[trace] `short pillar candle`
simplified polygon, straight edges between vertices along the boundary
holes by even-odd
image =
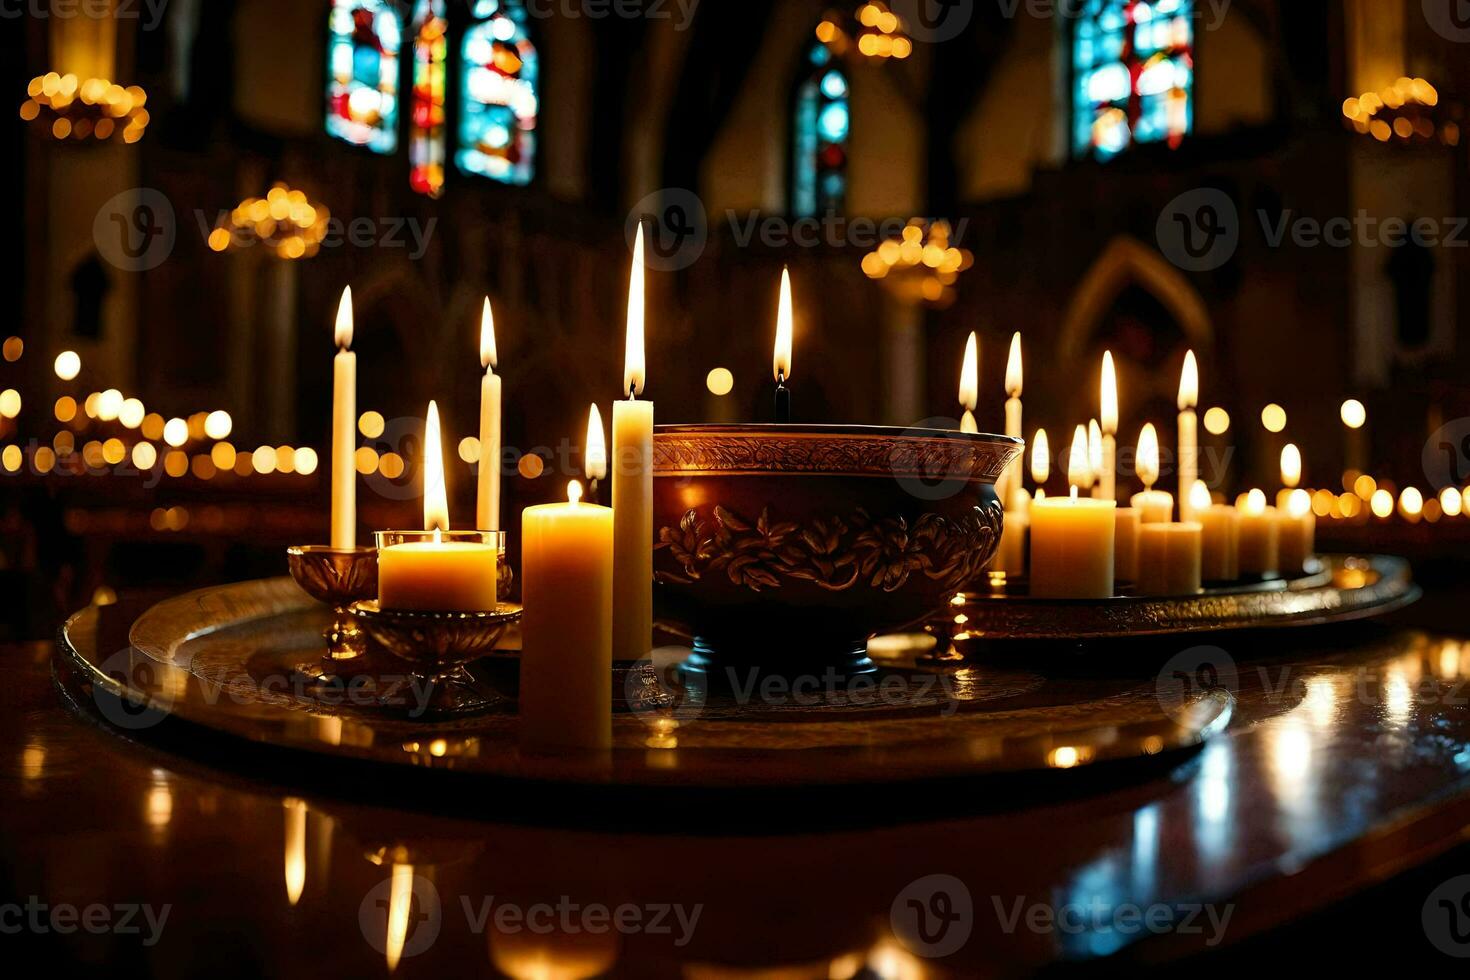
[[[1181,596],[1196,594],[1202,586],[1202,526],[1196,522],[1144,524],[1140,529],[1136,591],[1139,595],[1156,596]]]

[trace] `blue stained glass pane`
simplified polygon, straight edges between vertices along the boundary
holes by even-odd
[[[818,121],[818,129],[821,136],[829,142],[839,142],[845,139],[848,131],[849,116],[846,104],[841,102],[834,102],[823,109]]]
[[[398,139],[398,83],[402,25],[398,9],[388,0],[334,0],[329,10],[325,130],[333,137],[386,155],[396,151]]]
[[[1193,128],[1193,0],[1084,0],[1074,31],[1072,50],[1074,79],[1073,138],[1077,153],[1108,159],[1135,142],[1167,142],[1175,146]]]
[[[806,52],[792,109],[790,208],[797,216],[811,216],[839,210],[842,206],[847,186],[845,175],[847,142],[851,124],[848,101],[849,84],[845,71],[824,43],[817,41]]]
[[[848,93],[846,78],[839,72],[834,71],[826,74],[823,79],[822,84],[823,94],[832,99],[844,98]]]
[[[539,118],[539,54],[529,35],[523,5],[513,0],[479,0],[474,12],[488,11],[490,16],[469,27],[462,44],[462,82],[463,102],[456,160],[462,171],[512,185],[526,185],[533,179],[536,167],[536,134]]]

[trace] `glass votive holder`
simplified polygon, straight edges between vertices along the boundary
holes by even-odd
[[[500,604],[498,583],[505,566],[506,532],[473,530],[417,531],[380,531],[375,534],[378,550],[378,604],[384,610],[415,612],[495,612]]]

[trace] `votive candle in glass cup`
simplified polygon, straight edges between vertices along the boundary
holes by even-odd
[[[423,531],[382,531],[376,533],[378,552],[378,605],[384,610],[428,612],[495,612],[498,607],[497,591],[498,567],[505,553],[506,535],[500,531],[456,531],[427,530]]]

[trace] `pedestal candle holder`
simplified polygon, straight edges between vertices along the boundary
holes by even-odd
[[[377,549],[373,547],[337,549],[326,546],[292,546],[287,549],[288,567],[291,575],[300,588],[314,599],[331,607],[334,615],[333,623],[321,634],[327,645],[326,655],[320,660],[298,665],[298,672],[319,681],[328,681],[351,672],[351,668],[366,650],[366,638],[348,613],[348,607],[355,601],[375,596],[377,592]]]

